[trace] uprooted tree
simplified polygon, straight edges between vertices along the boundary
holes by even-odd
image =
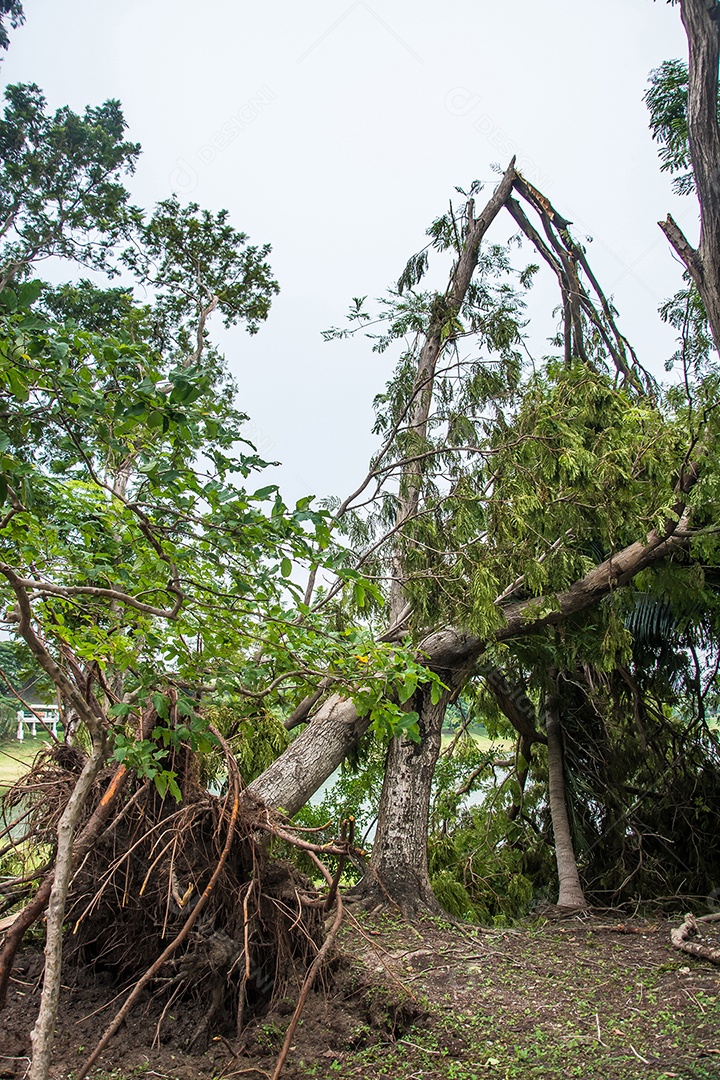
[[[265,247],[252,246],[227,218],[169,198],[148,215],[132,205],[123,180],[138,158],[117,103],[50,115],[37,86],[10,87],[0,128],[2,496],[0,571],[6,620],[58,693],[65,731],[6,800],[5,851],[17,853],[22,822],[42,855],[4,878],[2,911],[16,910],[0,950],[0,995],[4,996],[22,934],[47,910],[46,970],[31,1077],[47,1076],[57,1007],[64,924],[73,925],[72,948],[136,984],[107,1031],[109,1040],[144,986],[162,969],[169,1002],[192,987],[207,992],[211,1008],[193,1038],[204,1039],[219,1012],[238,1030],[320,946],[323,913],[335,906],[343,867],[360,867],[357,895],[409,911],[438,910],[427,849],[435,778],[453,771],[439,756],[447,711],[494,716],[517,737],[505,823],[511,851],[522,852],[534,769],[546,792],[535,805],[554,833],[562,906],[582,906],[594,897],[624,898],[629,881],[650,889],[664,855],[653,848],[665,799],[697,848],[692,880],[707,878],[708,811],[719,777],[717,740],[706,725],[717,659],[717,358],[711,342],[720,340],[718,64],[718,4],[682,0],[691,63],[655,72],[648,101],[666,162],[698,196],[702,230],[694,250],[670,219],[662,226],[688,270],[685,286],[663,311],[679,333],[679,378],[664,390],[644,371],[566,218],[510,164],[484,206],[476,183],[435,223],[376,317],[356,300],[347,332],[368,333],[380,351],[404,343],[394,374],[375,404],[382,444],[362,482],[345,501],[318,508],[309,497],[288,509],[274,485],[253,486],[265,464],[242,436],[242,416],[209,331],[215,317],[257,331],[277,290]],[[377,829],[368,861],[347,822],[310,842],[288,822],[349,755],[380,784]],[[528,366],[524,295],[542,266],[558,279],[561,320],[552,358]],[[131,273],[150,299],[139,305],[128,287],[101,288],[83,279],[55,288],[34,278],[37,261],[53,255],[97,271]],[[459,850],[446,845],[440,878],[465,912],[483,910]],[[270,839],[304,852],[329,894],[270,858]],[[451,263],[445,292],[421,289],[430,258]],[[486,767],[469,753],[450,814]],[[572,837],[589,836],[581,883]],[[486,240],[503,219],[515,233],[508,244]],[[687,786],[704,769],[701,797]],[[674,633],[681,649],[661,649]]]

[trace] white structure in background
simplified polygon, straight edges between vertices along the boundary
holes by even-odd
[[[35,705],[33,713],[18,710],[17,715],[18,724],[16,737],[18,741],[24,741],[27,726],[30,737],[36,738],[38,723],[43,731],[41,720],[52,732],[53,736],[57,737],[60,720],[60,715],[57,706],[49,705]]]

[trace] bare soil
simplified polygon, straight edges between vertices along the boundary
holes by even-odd
[[[577,1076],[594,1080],[720,1080],[720,969],[686,956],[670,947],[669,922],[599,916],[535,922],[507,929],[483,929],[428,920],[413,925],[394,917],[349,915],[331,968],[309,997],[282,1077],[289,1080],[313,1077],[477,1080],[484,1078],[551,1080]],[[295,1003],[291,993],[254,1018],[238,1040],[217,1013],[208,1045],[187,1048],[209,1006],[199,997],[168,1003],[160,985],[139,1004],[108,1048],[92,1077],[160,1077],[169,1080],[223,1080],[270,1075]],[[122,988],[88,970],[72,969],[67,972],[55,1045],[54,1078],[69,1080],[99,1038],[122,999]],[[19,1080],[26,1074],[42,969],[42,953],[26,948],[15,976],[6,1011],[0,1016],[0,1077]],[[708,941],[720,943],[720,927],[708,931]]]

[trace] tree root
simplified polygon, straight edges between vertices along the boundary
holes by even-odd
[[[279,1077],[304,1003],[325,967],[342,918],[343,905],[337,888],[345,861],[355,856],[352,820],[341,823],[338,839],[328,843],[297,833],[286,819],[268,809],[252,791],[244,791],[230,747],[218,736],[226,754],[229,794],[220,798],[205,790],[181,757],[175,762],[183,796],[180,805],[125,768],[107,769],[95,785],[78,828],[66,917],[65,951],[72,962],[97,970],[124,987],[119,1010],[91,1055],[77,1072],[78,1080],[86,1075],[145,990],[163,999],[155,1035],[156,1041],[173,1003],[188,996],[205,1003],[204,1017],[187,1036],[195,1045],[224,1030],[240,1036],[254,1017],[295,989],[300,995],[285,1049],[274,1071]],[[49,756],[29,773],[14,797],[31,806],[26,837],[49,837],[77,781],[79,761],[65,762]],[[8,973],[23,933],[44,912],[54,876],[53,859],[44,877],[37,873],[37,893],[8,927],[1,958]],[[327,887],[320,891],[290,863],[270,856],[270,841],[275,839],[302,851],[319,869]],[[325,914],[335,907],[335,921],[327,936],[324,931]],[[333,874],[324,864],[328,856],[336,861]]]
[[[706,924],[720,922],[720,912],[696,918],[692,913],[688,913],[680,927],[671,930],[671,942],[674,947],[695,957],[720,966],[720,949],[712,947],[699,941],[692,940],[700,934],[700,924]]]
[[[324,961],[330,949],[340,927],[343,916],[343,905],[337,886],[337,880],[331,876],[328,870],[314,853],[309,853],[311,858],[323,875],[330,888],[330,892],[326,904],[330,905],[334,899],[336,903],[336,914],[331,928],[322,946],[318,952],[306,975],[299,995],[297,1004],[286,1033],[285,1038],[272,1075],[272,1080],[279,1080],[283,1066],[287,1057],[303,1007],[314,980]]]
[[[77,1080],[83,1080],[102,1052],[121,1025],[144,988],[187,937],[206,904],[221,874],[231,848],[240,807],[240,789],[241,783],[237,765],[228,745],[211,725],[212,732],[220,742],[225,752],[229,772],[231,809],[224,847],[212,875],[199,900],[192,910],[180,931],[138,981],[91,1054],[82,1065],[77,1075]]]

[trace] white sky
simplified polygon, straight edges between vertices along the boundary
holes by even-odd
[[[234,225],[273,247],[271,263],[282,288],[266,324],[254,340],[238,329],[222,340],[239,387],[239,403],[253,418],[248,432],[264,456],[285,462],[278,478],[287,500],[309,493],[345,495],[362,476],[373,447],[371,402],[392,370],[393,355],[376,356],[365,341],[322,343],[320,330],[341,323],[352,295],[379,296],[399,275],[408,257],[425,244],[424,230],[446,207],[455,185],[467,187],[474,177],[495,182],[489,166],[517,154],[520,167],[593,242],[588,253],[602,284],[615,298],[623,327],[647,365],[659,375],[674,338],[655,315],[660,302],[679,288],[680,270],[656,224],[671,209],[691,237],[696,230],[696,205],[672,197],[668,178],[660,175],[642,98],[648,72],[666,58],[686,55],[678,9],[650,0],[514,0],[513,4],[487,0],[372,0],[248,3],[244,0],[115,0],[26,0],[27,26],[13,34],[3,79],[38,82],[54,108],[66,103],[77,110],[115,96],[123,103],[131,137],[145,149],[133,188],[134,199],[148,207],[174,190],[210,209],[229,208]],[[557,301],[550,285],[540,286],[536,307],[547,309]],[[546,313],[537,351],[551,326]]]

